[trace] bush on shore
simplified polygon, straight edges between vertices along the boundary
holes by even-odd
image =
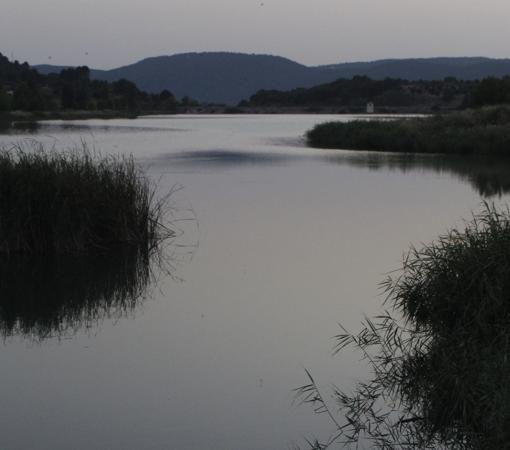
[[[136,165],[132,157],[112,156],[103,157],[85,147],[72,149],[67,151],[45,150],[41,144],[30,146],[19,144],[9,147],[0,148],[0,253],[11,254],[79,253],[103,251],[127,244],[147,249],[153,248],[159,240],[172,234],[162,225],[163,203],[155,200],[153,186]]]
[[[306,134],[308,144],[314,147],[359,150],[370,150],[394,152],[472,154],[510,154],[510,106],[498,106],[427,117],[401,118],[393,120],[357,120],[349,122],[329,122],[317,125]]]

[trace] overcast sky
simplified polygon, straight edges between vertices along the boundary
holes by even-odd
[[[33,64],[45,63],[69,65],[85,64],[97,68],[110,68],[132,63],[145,57],[194,51],[232,51],[281,55],[308,65],[389,58],[443,56],[477,56],[510,57],[510,0],[187,0],[0,0],[0,53]]]

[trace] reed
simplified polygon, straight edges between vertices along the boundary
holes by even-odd
[[[488,154],[510,154],[510,106],[497,106],[433,116],[379,120],[375,119],[344,122],[329,122],[317,125],[305,135],[309,146],[321,148],[416,153]]]
[[[147,249],[154,248],[160,240],[172,235],[172,231],[163,225],[163,217],[165,200],[155,200],[155,187],[134,162],[133,157],[115,156],[102,156],[85,145],[64,151],[45,149],[41,143],[19,144],[0,148],[0,254],[60,254],[105,251],[125,244],[134,245]]]
[[[311,448],[322,449],[341,444],[343,448],[355,448],[406,449],[451,449],[474,450],[507,448],[510,440],[510,315],[510,211],[488,206],[461,230],[454,229],[421,249],[412,249],[404,260],[402,269],[383,283],[390,311],[377,318],[366,320],[360,332],[352,334],[344,329],[337,337],[337,352],[347,347],[357,349],[369,365],[373,377],[357,384],[351,393],[336,389],[332,393],[341,414],[337,417],[334,406],[330,406],[309,373],[309,383],[298,389],[298,394],[304,402],[313,404],[316,411],[329,413],[337,431],[323,442],[313,441]]]

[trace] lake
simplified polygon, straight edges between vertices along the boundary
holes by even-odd
[[[0,135],[0,143],[9,144],[33,139],[61,149],[85,142],[102,153],[132,154],[157,184],[159,197],[173,190],[170,200],[172,225],[179,233],[165,248],[165,265],[144,280],[142,290],[130,289],[129,303],[117,298],[125,280],[119,273],[130,257],[112,261],[66,261],[54,266],[47,262],[4,268],[0,273],[13,285],[9,299],[0,301],[0,322],[13,325],[2,327],[0,402],[0,448],[8,450],[27,449],[172,449],[189,450],[288,449],[306,445],[305,438],[326,437],[333,429],[327,418],[294,401],[294,389],[308,382],[305,369],[311,372],[327,397],[332,383],[346,390],[368,373],[358,354],[347,351],[333,357],[334,335],[339,334],[339,323],[355,332],[364,316],[373,316],[384,309],[379,284],[391,270],[398,268],[409,245],[427,243],[479,209],[483,199],[506,204],[510,187],[510,162],[435,155],[420,156],[311,149],[304,146],[303,133],[314,125],[327,120],[352,120],[347,116],[290,115],[218,116],[156,116],[130,120],[49,121],[33,127],[19,126]],[[68,308],[58,299],[77,298],[87,295],[86,307]],[[38,295],[59,304],[51,312],[37,306]],[[32,298],[16,310],[13,292]],[[113,298],[90,307],[90,297]]]

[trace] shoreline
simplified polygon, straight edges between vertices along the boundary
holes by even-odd
[[[423,117],[402,117],[391,121],[371,120],[355,120],[347,122],[331,121],[317,125],[306,133],[306,139],[309,147],[333,149],[411,153],[472,154],[483,154],[502,155],[510,153],[510,104],[469,110],[465,110],[455,113],[434,115]]]
[[[8,123],[11,122],[31,122],[47,120],[72,120],[95,119],[109,119],[128,118],[133,119],[146,114],[138,112],[117,111],[113,110],[95,111],[77,110],[75,111],[38,111],[34,112],[26,111],[16,111],[0,113],[0,122]]]
[[[287,114],[304,115],[308,114],[327,115],[357,115],[362,116],[399,115],[419,115],[428,114],[432,112],[417,108],[379,108],[373,113],[367,113],[363,108],[319,107],[293,107],[269,106],[261,107],[214,105],[205,105],[201,106],[179,107],[173,111],[129,111],[107,110],[98,111],[80,110],[48,111],[20,111],[0,112],[0,123],[31,122],[50,120],[75,120],[98,119],[134,119],[145,116],[158,115],[212,115],[216,114],[241,115],[272,115]],[[441,111],[447,114],[454,111]]]

